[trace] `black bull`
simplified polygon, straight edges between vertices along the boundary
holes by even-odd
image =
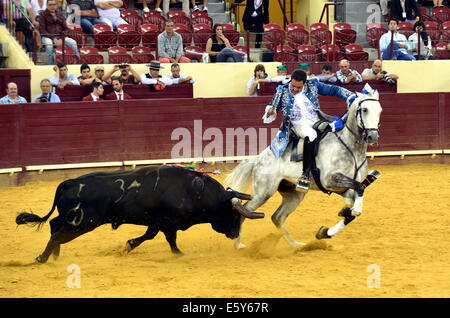
[[[238,199],[250,200],[250,196],[230,189],[226,191],[221,184],[207,175],[183,168],[171,166],[153,166],[139,169],[92,173],[62,182],[57,188],[51,211],[43,218],[34,214],[23,212],[16,217],[16,224],[42,225],[50,216],[57,206],[59,215],[50,221],[51,237],[43,253],[35,259],[39,262],[45,263],[52,253],[56,259],[60,251],[60,245],[68,242],[83,234],[93,230],[101,225],[111,223],[114,230],[122,224],[131,224],[148,226],[146,233],[140,237],[128,240],[125,250],[130,251],[146,240],[153,239],[160,231],[164,233],[173,253],[181,253],[176,244],[176,234],[178,230],[185,230],[195,224],[210,223],[214,230],[225,235],[229,238],[236,238],[239,234],[243,217],[252,218],[262,218],[265,214],[247,211]]]

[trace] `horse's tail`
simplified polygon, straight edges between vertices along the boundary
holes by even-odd
[[[256,162],[256,158],[251,158],[253,159],[246,160],[240,163],[226,178],[224,182],[226,186],[231,188],[235,191],[245,193],[250,186],[253,169]]]
[[[60,184],[55,192],[55,196],[54,198],[53,205],[49,213],[43,217],[41,217],[33,213],[23,212],[19,213],[16,218],[16,224],[19,225],[24,224],[28,224],[32,227],[33,227],[39,224],[38,229],[45,223],[55,210],[56,206],[57,199],[65,183],[66,182],[64,182]]]

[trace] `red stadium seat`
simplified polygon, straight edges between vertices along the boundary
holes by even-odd
[[[107,25],[103,24],[97,24],[93,26],[94,38],[94,43],[96,48],[102,51],[106,50],[111,46],[116,45],[117,41],[117,34],[113,32],[111,28]]]
[[[426,7],[422,6],[421,5],[420,9],[422,17],[421,20],[424,21],[430,21],[431,19],[430,14],[429,16],[428,11]]]
[[[274,55],[274,61],[285,62],[294,62],[298,60],[297,55],[292,47],[288,45],[279,45],[275,48]]]
[[[288,33],[290,31],[301,29],[306,30],[304,25],[299,23],[291,23],[287,25],[287,29]]]
[[[223,32],[225,36],[230,42],[230,43],[232,46],[236,46],[238,44],[240,36],[239,32],[237,32],[231,24],[221,24],[223,29]]]
[[[209,16],[208,12],[204,11],[193,11],[191,14],[191,18],[195,18],[200,16],[207,17]]]
[[[122,24],[117,26],[118,41],[118,45],[121,46],[128,47],[132,47],[140,45],[141,39],[141,34],[137,31],[136,30],[134,25],[128,24]]]
[[[118,46],[113,46],[108,48],[109,65],[110,64],[119,64],[123,63],[130,64],[132,63],[132,58],[127,52],[126,48]]]
[[[364,51],[362,46],[357,44],[349,44],[344,47],[346,59],[350,61],[368,61],[369,55],[368,53]]]
[[[84,46],[86,42],[86,38],[85,34],[82,29],[81,26],[74,24],[67,24],[69,30],[65,33],[66,36],[71,38],[77,42],[77,46],[79,47]]]
[[[207,41],[212,34],[212,30],[211,29],[208,25],[204,24],[197,24],[193,25],[193,38],[195,45],[195,46],[199,46],[203,49],[205,49]]]
[[[274,23],[270,24],[265,24],[264,27],[264,32],[266,32],[274,30],[282,30],[281,26],[279,24],[275,24]]]
[[[146,24],[153,24],[157,26],[159,32],[163,32],[164,30],[165,19],[158,11],[154,10],[150,10],[149,12],[144,12],[143,15],[143,23]]]
[[[311,44],[319,48],[324,45],[327,44],[331,44],[332,42],[332,34],[327,25],[323,23],[313,23],[315,24],[311,24],[310,29]]]
[[[138,12],[136,10],[126,9],[120,9],[120,13],[122,18],[125,18],[127,16],[139,16]]]
[[[139,27],[143,22],[143,18],[139,16],[132,15],[128,15],[122,18],[131,25],[135,26],[136,29],[140,28]]]
[[[334,38],[335,44],[339,46],[339,47],[343,47],[349,44],[355,43],[357,34],[355,30],[354,31],[349,23],[338,23],[336,24],[335,24],[333,29],[334,33]]]
[[[287,36],[287,40],[288,44],[292,47],[297,47],[298,45],[302,45],[310,43],[309,42],[309,34],[307,30],[303,28],[293,28],[288,26],[288,30],[286,34]]]
[[[440,40],[441,35],[441,31],[439,29],[439,25],[437,22],[433,21],[426,21],[424,22],[425,28],[432,41],[432,46],[436,46],[437,44]]]
[[[444,23],[446,21],[450,21],[450,9],[445,7],[440,7],[438,8],[433,8],[432,10],[432,14],[431,18],[432,20],[437,22],[440,24]]]
[[[145,63],[149,63],[156,58],[154,56],[151,52],[151,49],[147,47],[141,46],[137,46],[132,48],[132,57],[133,63],[141,64]]]
[[[318,52],[316,47],[311,45],[300,45],[297,47],[298,55],[298,61],[301,62],[317,62],[321,60],[321,53]]]
[[[172,21],[177,24],[185,24],[191,31],[192,27],[191,19],[185,16],[177,15],[172,18]]]
[[[212,30],[213,26],[213,19],[211,17],[207,16],[196,16],[194,19],[194,16],[191,20],[191,23],[192,25],[201,23],[202,24],[206,24],[210,26]]]
[[[377,48],[378,48],[379,44],[379,40],[382,35],[388,31],[386,29],[384,25],[385,24],[373,22],[375,23],[368,23],[366,26],[366,38],[368,43],[370,47]]]
[[[167,13],[168,18],[173,20],[176,17],[182,16],[187,17],[184,11],[180,10],[169,10],[168,15]]]
[[[414,33],[413,28],[413,24],[409,22],[399,22],[398,25],[398,31],[406,36],[407,39],[408,37]]]
[[[272,51],[275,51],[275,48],[279,45],[283,45],[285,41],[285,34],[284,30],[282,30],[280,25],[276,24],[266,24],[264,26],[263,43],[264,41],[266,47]]]
[[[147,46],[153,49],[157,48],[156,47],[157,39],[159,32],[158,26],[151,24],[147,23],[149,24],[142,24],[139,29],[140,32],[142,37],[142,44],[143,46]]]
[[[183,42],[183,46],[190,46],[192,43],[192,34],[189,30],[187,25],[183,24],[174,24],[174,31],[180,34],[182,38]]]
[[[63,53],[63,49],[64,48],[60,47],[55,48],[56,60],[57,64],[59,62],[63,62],[66,64],[79,64],[79,60],[78,56],[76,56],[73,50],[69,47],[65,46],[64,49],[64,55]]]
[[[240,55],[244,57],[246,54],[247,56],[247,61],[250,62],[251,62],[250,58],[247,53],[247,51],[248,47],[240,45],[235,45],[237,46],[233,46],[233,50],[234,50]]]
[[[342,52],[340,47],[334,44],[326,44],[322,46],[321,45],[322,57],[323,61],[338,61],[342,60],[345,56],[346,55]]]
[[[310,31],[323,30],[329,30],[329,28],[327,24],[321,23],[314,23],[310,25]]]
[[[80,48],[80,63],[83,64],[104,64],[104,60],[102,55],[100,55],[98,49],[89,46],[85,46]]]
[[[436,50],[434,55],[436,59],[450,59],[450,50],[448,50],[448,42],[441,42],[436,45]]]
[[[442,24],[442,40],[445,41],[450,41],[450,21],[447,21]]]
[[[202,62],[202,56],[204,52],[201,46],[185,46],[184,49],[185,57],[186,57],[192,60],[196,60],[198,62]]]

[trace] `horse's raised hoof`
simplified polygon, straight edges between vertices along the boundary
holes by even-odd
[[[360,211],[358,211],[354,209],[351,210],[351,215],[353,216],[357,216],[361,215],[362,212]]]
[[[317,232],[315,236],[318,240],[324,239],[328,239],[333,238],[327,234],[327,232],[329,228],[322,226],[321,226],[319,230]]]
[[[246,245],[240,242],[234,244],[234,248],[238,250],[246,248]]]
[[[125,254],[127,254],[131,252],[134,248],[131,244],[130,240],[131,241],[130,239],[129,241],[127,241],[124,251]]]
[[[46,260],[44,260],[41,256],[40,254],[39,256],[35,258],[35,261],[38,263],[42,264],[46,262]]]

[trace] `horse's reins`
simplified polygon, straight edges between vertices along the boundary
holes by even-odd
[[[380,128],[365,128],[364,122],[361,115],[361,104],[366,101],[374,101],[379,102],[378,100],[370,98],[362,100],[358,103],[358,107],[356,111],[357,118],[359,114],[359,116],[361,127],[362,125],[363,134],[362,138],[361,138],[354,132],[348,126],[346,122],[345,126],[353,136],[357,138],[357,144],[361,141],[358,139],[364,139],[362,140],[366,141],[368,134],[369,131],[373,131],[374,130],[378,132]],[[338,132],[334,132],[334,133],[338,140],[342,143],[345,148],[351,155],[354,161],[355,167],[355,172],[353,178],[355,180],[358,173],[362,166],[367,162],[367,158],[366,157],[358,167],[357,162],[357,161],[356,157],[353,152],[350,148],[342,139],[337,133]]]

